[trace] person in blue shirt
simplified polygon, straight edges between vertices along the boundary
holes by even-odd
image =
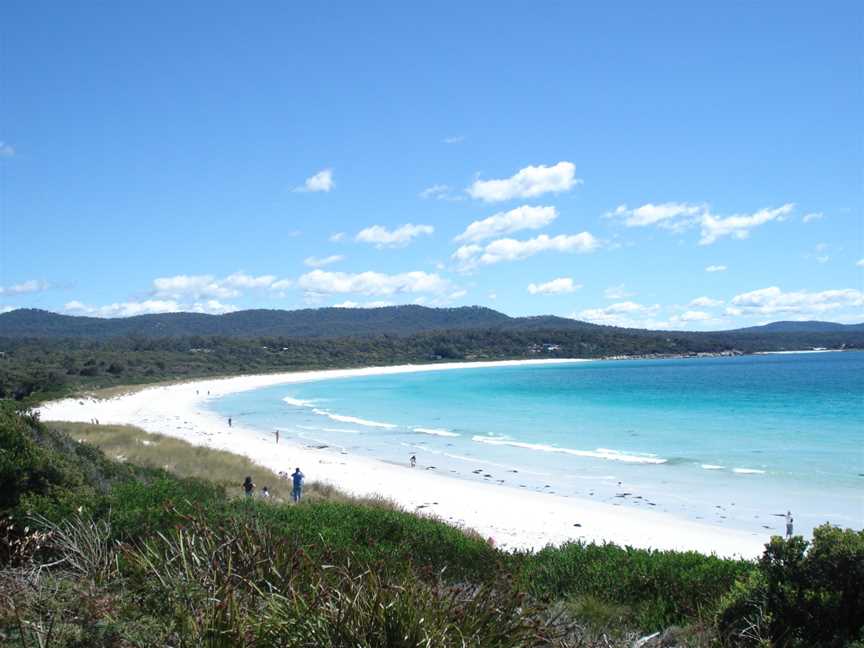
[[[292,475],[293,485],[293,491],[292,495],[294,503],[299,503],[302,496],[302,489],[305,476],[301,471],[298,466]]]

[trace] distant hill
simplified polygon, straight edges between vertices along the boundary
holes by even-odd
[[[736,329],[737,332],[752,332],[756,333],[763,332],[802,333],[852,332],[853,331],[864,331],[864,323],[852,324],[844,324],[821,321],[811,320],[809,321],[781,321],[770,323],[763,325]]]
[[[20,309],[0,315],[0,337],[18,338],[27,337],[65,337],[102,339],[121,336],[163,337],[191,336],[262,337],[336,337],[382,335],[410,335],[427,331],[489,329],[510,330],[538,330],[542,329],[573,330],[599,326],[555,316],[513,318],[486,307],[432,308],[415,305],[405,305],[370,309],[328,308],[293,310],[245,310],[222,315],[190,313],[172,313],[145,315],[123,318],[101,318],[64,315],[36,309]]]
[[[129,336],[152,338],[197,336],[219,336],[237,338],[268,337],[325,338],[385,335],[406,336],[436,331],[496,330],[506,332],[550,331],[637,335],[655,335],[655,331],[609,327],[556,316],[511,317],[487,307],[431,308],[416,304],[366,309],[334,308],[287,310],[245,310],[222,315],[191,313],[172,313],[145,315],[123,318],[101,318],[64,315],[36,309],[19,309],[0,315],[0,338],[73,338],[98,340]],[[722,335],[732,337],[769,334],[808,334],[808,340],[819,334],[864,333],[864,324],[847,325],[817,321],[799,322],[787,321],[717,333],[673,332],[677,337]]]

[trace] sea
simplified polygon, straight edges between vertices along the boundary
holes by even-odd
[[[430,470],[449,478],[496,484],[518,497],[520,488],[556,496],[591,499],[622,507],[662,511],[683,518],[761,533],[782,532],[786,510],[792,512],[796,532],[809,537],[816,526],[827,523],[860,529],[864,526],[864,352],[802,353],[705,358],[591,361],[582,363],[471,368],[321,380],[269,387],[230,395],[211,402],[210,408],[245,425],[330,453],[360,455],[407,467],[414,454],[418,470]]]

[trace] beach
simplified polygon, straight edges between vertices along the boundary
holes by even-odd
[[[357,496],[379,495],[397,502],[407,510],[435,516],[454,525],[472,528],[504,549],[536,549],[569,541],[606,542],[645,548],[687,550],[750,558],[760,555],[770,533],[759,534],[681,518],[659,511],[621,508],[606,502],[523,490],[507,485],[468,481],[436,473],[435,469],[413,468],[327,448],[322,450],[283,436],[277,445],[275,434],[244,424],[241,416],[229,427],[227,420],[209,409],[207,403],[226,395],[277,385],[364,376],[520,365],[583,362],[578,360],[532,360],[518,361],[456,363],[299,372],[232,377],[150,387],[112,398],[73,398],[46,403],[39,409],[42,419],[134,425],[150,432],[179,438],[191,443],[241,454],[276,472],[301,468],[309,481],[324,482]],[[237,475],[238,488],[243,476]]]

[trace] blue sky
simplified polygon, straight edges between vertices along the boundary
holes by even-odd
[[[779,319],[864,320],[864,209],[862,205],[862,44],[864,7],[860,2],[658,3],[275,3],[59,3],[14,1],[3,4],[0,129],[0,311],[25,306],[101,317],[186,309],[218,313],[235,309],[414,303],[443,306],[483,304],[515,316],[550,313],[609,324],[688,329],[730,328]]]

